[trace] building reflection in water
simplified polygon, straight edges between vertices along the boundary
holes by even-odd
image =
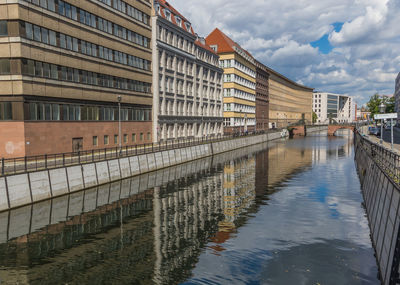
[[[297,148],[300,139],[287,142],[278,142],[260,145],[246,148],[140,176],[10,211],[0,214],[0,280],[5,284],[59,284],[63,283],[82,284],[123,283],[136,284],[173,284],[185,281],[189,277],[200,255],[208,245],[215,254],[224,249],[223,243],[236,234],[237,228],[243,225],[258,210],[259,205],[267,203],[268,195],[273,192],[276,186],[310,166],[317,155],[311,148]],[[318,159],[323,155],[318,151]]]

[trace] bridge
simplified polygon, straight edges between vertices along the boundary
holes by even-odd
[[[312,126],[302,125],[292,126],[288,127],[289,133],[290,133],[290,137],[302,136],[306,136],[308,130],[318,128],[325,127],[324,131],[325,130],[327,129],[328,133],[326,134],[329,136],[334,136],[337,130],[342,129],[349,129],[354,132],[356,125],[354,124],[333,124],[329,125],[316,125]]]

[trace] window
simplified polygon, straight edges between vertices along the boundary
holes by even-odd
[[[33,29],[32,24],[28,23],[25,23],[25,27],[26,35],[27,38],[32,40],[33,38]]]
[[[132,135],[132,142],[136,142],[136,135],[134,132]]]
[[[93,136],[93,146],[98,146],[98,137],[97,136]]]
[[[7,36],[8,34],[7,21],[2,20],[1,22],[0,20],[0,36]]]
[[[149,131],[147,134],[147,140],[151,140],[151,134]]]
[[[0,75],[10,74],[10,60],[8,59],[0,59]]]
[[[47,29],[43,28],[41,28],[42,34],[42,42],[46,44],[50,43],[49,42],[49,34]]]
[[[51,78],[54,79],[58,79],[58,69],[57,65],[51,64]]]
[[[40,43],[41,39],[41,34],[40,27],[39,27],[35,25],[33,27],[33,33],[34,31],[33,38],[35,41],[39,41]]]
[[[108,135],[104,135],[104,145],[108,145],[109,143],[109,136]]]
[[[56,32],[50,30],[49,33],[49,41],[50,45],[57,46],[56,33]]]
[[[118,144],[118,135],[114,135],[114,144]]]
[[[143,141],[143,133],[140,133],[140,141]]]
[[[0,120],[12,120],[12,103],[10,102],[0,102]]]
[[[126,134],[124,134],[124,143],[127,143],[128,141],[128,135]]]
[[[50,65],[47,63],[43,63],[43,77],[48,78],[50,78]]]

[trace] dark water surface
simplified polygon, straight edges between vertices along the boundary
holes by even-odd
[[[376,263],[369,235],[368,224],[362,204],[360,185],[354,165],[352,140],[351,136],[328,138],[325,133],[298,139],[268,143],[174,167],[7,212],[0,213],[0,284],[261,284],[378,284]]]

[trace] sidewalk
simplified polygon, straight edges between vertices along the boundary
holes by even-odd
[[[380,144],[380,137],[377,137],[373,135],[364,135],[373,142]],[[393,147],[393,151],[398,154],[400,155],[400,144],[395,144],[394,142]],[[389,142],[383,141],[383,146],[388,149],[391,150],[391,143]],[[400,130],[398,130],[398,131],[400,135]]]

